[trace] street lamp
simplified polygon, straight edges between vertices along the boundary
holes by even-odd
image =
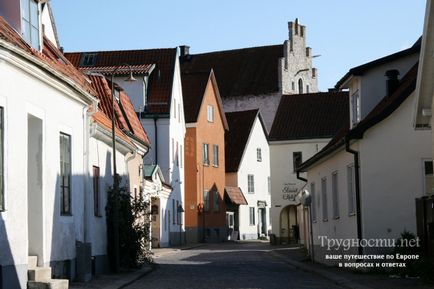
[[[117,274],[119,272],[120,264],[120,255],[119,224],[119,176],[117,175],[116,156],[116,149],[115,120],[115,98],[114,81],[114,77],[115,73],[127,66],[129,70],[129,77],[124,81],[129,82],[133,82],[137,80],[133,77],[132,68],[130,65],[125,63],[118,66],[111,72],[111,79],[112,109],[112,141],[113,163],[113,189],[115,202],[114,202],[113,225],[114,237],[113,235],[114,249],[114,270]]]

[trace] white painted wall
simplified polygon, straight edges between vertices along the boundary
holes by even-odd
[[[362,224],[363,238],[384,238],[397,239],[404,230],[416,233],[416,227],[415,198],[423,196],[423,159],[432,159],[431,131],[425,130],[414,130],[412,125],[415,100],[414,92],[393,114],[366,132],[363,138],[351,147],[360,152],[361,202]],[[322,235],[331,238],[357,238],[357,224],[355,215],[348,215],[348,197],[347,166],[354,163],[353,156],[343,149],[322,162],[309,169],[307,176],[309,181],[308,190],[310,190],[310,183],[314,182],[316,188],[314,197],[317,208],[317,222],[313,224],[314,243],[316,247],[316,257],[325,249],[319,247],[320,242],[317,236]],[[338,172],[338,186],[340,214],[340,219],[331,218],[332,211],[331,180],[333,172]],[[328,221],[322,221],[321,178],[327,177],[328,207],[329,217]],[[324,261],[321,257],[318,261]]]
[[[100,140],[95,135],[89,139],[89,172],[90,176],[89,181],[90,193],[86,195],[86,202],[87,206],[86,215],[86,220],[87,224],[86,229],[86,241],[91,243],[92,249],[92,256],[107,255],[107,238],[106,215],[105,209],[107,202],[107,192],[113,185],[113,152],[111,144],[109,142]],[[100,171],[100,179],[99,183],[100,197],[100,216],[95,216],[94,211],[93,169],[93,165],[99,167]],[[127,169],[125,159],[125,154],[117,150],[116,155],[117,172],[122,178],[120,186],[124,186],[127,182]]]
[[[34,205],[27,201],[27,182],[26,178],[27,164],[27,128],[28,113],[42,120],[42,154],[43,230],[43,251],[40,255],[40,263],[46,263],[57,260],[67,260],[75,258],[75,251],[76,241],[83,241],[84,234],[83,211],[85,169],[83,159],[85,143],[85,128],[87,124],[86,111],[87,104],[80,100],[77,92],[38,68],[7,50],[0,48],[0,105],[4,106],[5,114],[5,179],[6,211],[0,214],[0,231],[5,232],[0,238],[0,265],[7,265],[14,264],[18,266],[27,264],[28,244],[27,210]],[[71,135],[72,149],[72,216],[60,216],[59,171],[60,173],[59,138],[60,131]]]
[[[268,178],[270,175],[270,169],[269,146],[261,124],[259,118],[256,117],[241,161],[237,175],[237,182],[243,193],[247,201],[248,205],[239,205],[239,235],[241,240],[246,239],[256,239],[258,235],[259,216],[258,215],[258,201],[265,201],[267,205],[266,210],[266,219],[265,217],[267,231],[272,228],[269,222],[269,217],[271,201],[271,197],[268,186]],[[248,175],[250,174],[254,175],[254,193],[248,193]],[[254,206],[255,210],[255,226],[250,225],[250,215],[249,208]],[[257,148],[260,148],[262,153],[262,162],[257,162]]]
[[[294,194],[300,190],[306,183],[297,179],[293,166],[293,152],[302,152],[302,160],[305,161],[314,155],[326,145],[330,139],[313,139],[311,140],[300,140],[290,141],[270,142],[270,156],[271,178],[271,207],[272,231],[278,238],[280,235],[280,215],[282,210],[289,205],[295,205],[298,203],[284,198],[287,194],[287,193]],[[305,177],[302,173],[301,177]]]

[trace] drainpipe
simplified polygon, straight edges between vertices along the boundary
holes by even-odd
[[[297,170],[296,174],[296,178],[299,180],[303,181],[303,182],[307,183],[309,181],[307,179],[300,176],[300,171]]]
[[[345,140],[346,150],[349,153],[353,154],[354,158],[355,178],[356,202],[357,225],[357,236],[360,242],[361,239],[362,241],[362,229],[361,208],[360,187],[360,175],[359,152],[350,148],[350,142],[351,138],[346,136]],[[359,255],[363,255],[363,247],[359,246],[358,249],[358,253]]]

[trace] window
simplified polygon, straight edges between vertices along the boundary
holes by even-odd
[[[21,0],[22,27],[22,35],[25,41],[31,45],[34,48],[38,50],[40,49],[39,18],[39,11],[38,2],[34,0]]]
[[[293,167],[294,173],[301,164],[302,162],[302,152],[293,152]]]
[[[249,222],[251,226],[254,225],[255,225],[255,208],[253,207],[249,207]]]
[[[257,162],[262,162],[262,153],[261,148],[257,148]]]
[[[424,184],[425,194],[427,195],[431,195],[434,193],[433,186],[434,185],[433,178],[433,162],[431,161],[424,161]]]
[[[96,62],[96,53],[84,53],[80,61],[80,66],[94,66]]]
[[[311,193],[311,205],[312,221],[316,221],[317,217],[316,199],[315,187],[315,183],[311,183],[310,185]]]
[[[4,108],[0,106],[0,211],[4,211],[5,209],[5,202],[4,198],[5,194],[4,185]]]
[[[220,199],[219,193],[218,191],[214,191],[213,198],[213,211],[215,212],[219,212],[220,210],[220,201],[219,197]]]
[[[254,175],[249,174],[248,177],[248,193],[254,193],[255,189],[254,188]]]
[[[333,217],[334,219],[338,219],[340,217],[339,210],[339,204],[338,185],[338,172],[334,172],[332,175],[332,193],[333,211]]]
[[[322,205],[323,221],[328,221],[328,212],[327,193],[327,182],[326,178],[323,178],[321,181],[321,187],[322,201]]]
[[[358,121],[359,123],[361,119],[360,95],[358,90],[352,94],[351,99],[352,117],[352,124],[353,126],[357,125]]]
[[[203,145],[203,164],[205,165],[209,165],[209,151],[208,149],[209,145],[205,143]]]
[[[209,200],[209,192],[208,190],[204,190],[204,194],[203,198],[204,202],[204,212],[208,212],[209,210],[210,203]]]
[[[100,168],[96,166],[93,166],[93,181],[94,201],[94,215],[99,217],[100,215],[101,217],[100,210]],[[135,187],[135,197],[137,200],[137,190]]]
[[[71,183],[70,185],[71,179],[71,136],[60,132],[60,176],[61,210],[61,215],[71,215]]]
[[[179,102],[178,105],[178,123],[180,123],[181,108]]]
[[[301,78],[298,80],[298,86],[299,94],[302,94],[303,92],[303,82]]]
[[[207,108],[207,118],[208,122],[214,122],[214,110],[212,105],[208,105]]]
[[[352,215],[356,213],[356,198],[355,194],[354,175],[354,166],[348,166],[347,169],[347,175],[348,195],[348,211],[349,215]]]
[[[268,194],[271,194],[271,177],[269,177],[271,176],[267,177],[268,185]]]
[[[295,91],[295,84],[293,80],[292,83],[292,91]]]
[[[219,146],[217,145],[213,145],[213,165],[214,167],[218,167],[219,165]]]

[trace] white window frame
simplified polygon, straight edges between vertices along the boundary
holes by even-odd
[[[214,123],[214,107],[211,105],[207,105],[207,121],[212,123],[213,121]]]
[[[351,100],[352,120],[352,126],[354,126],[358,124],[360,122],[361,118],[361,103],[360,94],[359,90],[356,90],[351,96]]]
[[[336,171],[332,173],[332,179],[331,183],[332,189],[332,193],[333,215],[333,219],[338,219],[340,218],[339,205],[339,196],[338,183],[339,179],[338,175],[338,171]]]
[[[249,194],[253,194],[255,193],[254,176],[253,174],[248,174],[248,180],[247,178],[248,184],[248,192]]]
[[[21,30],[23,38],[29,45],[38,50],[42,49],[41,48],[41,36],[40,13],[40,5],[38,1],[34,0],[21,0],[20,3],[22,5],[21,10]],[[32,15],[32,7],[32,3],[36,5],[36,9],[37,15]],[[28,15],[24,15],[24,11],[28,11]],[[24,8],[26,5],[28,9],[24,10]],[[34,37],[34,33],[37,33],[36,37]],[[37,40],[37,43],[34,43],[34,40]],[[34,20],[35,16],[38,19]],[[25,18],[28,16],[29,19]]]
[[[257,162],[262,162],[262,152],[261,148],[257,148],[256,152],[257,150]]]
[[[254,226],[256,225],[255,218],[255,207],[249,207],[249,224],[250,226]]]
[[[328,220],[328,207],[327,188],[327,178],[325,177],[324,176],[321,180],[321,192],[322,210],[322,216],[323,222],[327,222]]]
[[[213,147],[213,165],[214,167],[218,167],[219,165],[219,146],[214,144]]]
[[[207,143],[203,143],[203,163],[205,166],[209,166],[210,162],[209,157],[209,144]]]

